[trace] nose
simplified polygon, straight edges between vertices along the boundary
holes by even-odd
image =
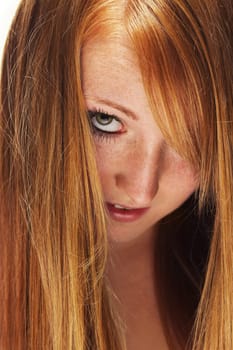
[[[153,141],[143,140],[145,141],[135,142],[135,146],[131,146],[125,157],[123,166],[117,173],[115,177],[115,182],[117,187],[124,199],[123,204],[135,207],[149,207],[158,190],[161,167],[162,167],[163,149],[163,145],[161,141],[151,140]]]

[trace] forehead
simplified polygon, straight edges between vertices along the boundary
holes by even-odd
[[[107,73],[111,75],[114,74],[119,74],[128,72],[130,73],[134,72],[134,74],[140,75],[136,54],[134,52],[132,47],[128,41],[124,39],[114,38],[110,38],[108,39],[96,39],[88,42],[84,47],[82,51],[82,72],[85,77],[88,78],[88,74],[91,70],[96,76],[99,72],[99,71]]]
[[[145,94],[143,86],[141,73],[140,71],[137,57],[129,41],[124,38],[110,38],[104,39],[100,38],[91,41],[84,46],[82,53],[82,80],[84,93],[87,97],[94,96],[101,98],[111,99],[114,98],[114,102],[119,103],[125,102],[136,103],[134,100],[140,98],[142,104],[145,99]]]

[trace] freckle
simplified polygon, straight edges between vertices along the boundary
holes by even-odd
[[[127,144],[132,145],[134,144],[135,146],[137,142],[136,140],[127,140]]]

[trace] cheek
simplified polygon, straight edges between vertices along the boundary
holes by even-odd
[[[191,195],[198,187],[199,183],[198,176],[194,169],[190,165],[183,161],[175,162],[169,164],[171,165],[164,171],[160,179],[159,188],[158,192],[153,201],[153,211],[152,216],[154,216],[157,221],[168,215],[182,205]]]
[[[169,169],[164,177],[163,181],[163,185],[168,188],[171,194],[171,198],[177,198],[178,201],[184,199],[188,197],[198,188],[199,184],[199,177],[197,172],[188,162],[181,160],[173,162]]]
[[[174,172],[174,173],[176,177],[182,179],[183,183],[184,186],[188,188],[195,188],[198,186],[199,182],[199,177],[198,173],[193,166],[192,166],[186,161],[181,160],[175,167]]]
[[[96,141],[96,157],[98,169],[101,175],[106,173],[113,174],[114,171],[124,169],[125,164],[129,163],[131,156],[130,151],[129,142],[125,141],[111,140],[107,141]]]
[[[117,169],[121,166],[120,161],[122,156],[121,155],[122,153],[110,144],[109,146],[104,145],[104,146],[97,144],[96,147],[96,157],[97,167],[100,178],[101,183],[104,191],[110,186],[112,186],[114,178],[114,174]]]

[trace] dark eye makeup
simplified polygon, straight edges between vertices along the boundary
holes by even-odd
[[[89,118],[92,131],[94,135],[103,140],[103,139],[107,139],[107,140],[115,138],[122,134],[123,125],[119,118],[116,116],[99,109],[94,109],[96,110],[88,110],[87,114]]]

